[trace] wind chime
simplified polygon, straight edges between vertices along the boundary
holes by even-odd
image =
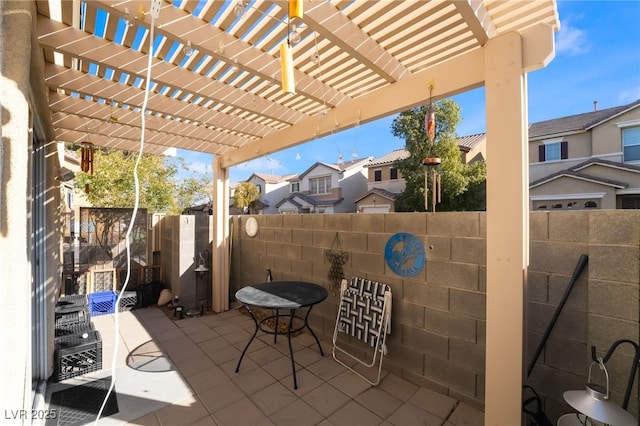
[[[288,19],[287,40],[283,42],[280,46],[281,81],[282,85],[282,90],[287,93],[295,93],[295,87],[293,63],[292,51],[291,28],[291,19],[294,18],[303,19],[303,0],[289,0],[288,5]]]
[[[90,142],[86,141],[81,143],[81,170],[85,173],[87,173],[93,176],[94,145]],[[85,185],[85,193],[89,194],[89,185],[87,182]]]
[[[435,143],[435,112],[433,107],[432,94],[434,84],[432,80],[429,85],[429,105],[425,117],[425,132],[427,137],[428,149],[427,157],[423,159],[425,186],[425,210],[428,211],[430,206],[433,213],[435,211],[436,204],[441,202],[441,175],[436,171],[435,167],[441,164],[441,158],[431,156],[431,150]],[[431,174],[431,207],[429,204],[429,174]]]

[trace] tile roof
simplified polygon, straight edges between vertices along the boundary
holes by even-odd
[[[466,151],[466,152],[471,151],[476,148],[484,142],[486,142],[486,132],[477,134],[459,137],[457,140],[457,143],[461,150]]]
[[[605,109],[601,110],[564,117],[533,123],[529,127],[529,139],[534,139],[552,135],[580,131],[584,131],[613,118],[621,114],[640,106],[640,99],[629,104]]]
[[[294,178],[298,175],[296,174],[280,175],[276,175],[256,172],[251,175],[246,181],[250,181],[253,176],[255,176],[261,179],[267,183],[278,183],[289,180]]]
[[[588,181],[619,188],[624,188],[628,187],[628,183],[620,181],[604,178],[580,172],[593,165],[601,165],[607,167],[617,168],[636,173],[640,173],[640,167],[601,159],[591,159],[572,167],[556,172],[530,183],[530,189],[537,187],[561,177],[568,177]]]
[[[283,199],[274,206],[279,207],[287,201],[297,206],[298,207],[302,207],[302,204],[298,203],[295,199],[298,198],[313,206],[324,205],[334,205],[343,200],[343,198],[335,199],[323,199],[319,200],[312,196],[302,193],[298,192],[294,193]]]
[[[354,201],[354,202],[358,202],[370,195],[374,194],[379,195],[392,201],[396,199],[399,194],[393,193],[387,190],[380,188],[378,188],[374,187],[363,195],[355,200]]]

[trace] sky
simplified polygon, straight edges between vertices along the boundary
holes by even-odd
[[[528,74],[528,110],[530,123],[593,111],[595,100],[599,109],[624,105],[640,99],[640,0],[614,1],[593,1],[561,0],[557,2],[561,28],[555,35],[556,51],[555,57],[547,67]],[[396,149],[404,148],[404,141],[391,135],[391,124],[395,116],[391,116],[325,137],[230,168],[230,182],[246,181],[253,173],[284,175],[303,172],[316,162],[337,163],[340,154],[345,161],[371,156],[378,158]],[[485,132],[485,110],[484,89],[480,88],[451,98],[460,105],[462,121],[457,130],[459,137]],[[212,155],[178,149],[178,156],[186,160],[194,171],[211,173]]]

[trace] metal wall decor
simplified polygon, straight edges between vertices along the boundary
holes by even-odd
[[[342,266],[348,262],[349,258],[349,254],[341,249],[339,234],[336,232],[331,248],[325,251],[326,260],[331,264],[327,278],[331,285],[331,290],[333,295],[336,296],[342,279],[344,278],[344,274]]]
[[[407,233],[396,233],[386,243],[384,254],[385,260],[390,269],[398,275],[411,277],[416,275],[422,271],[426,260],[426,255],[423,244],[414,235]]]

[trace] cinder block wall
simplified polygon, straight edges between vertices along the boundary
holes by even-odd
[[[528,287],[528,355],[530,360],[566,291],[581,253],[589,256],[587,268],[576,282],[541,355],[529,378],[529,382],[545,399],[545,411],[553,420],[569,410],[562,397],[565,390],[584,390],[591,361],[591,347],[595,345],[598,357],[603,357],[615,341],[626,338],[640,344],[639,309],[640,266],[640,210],[599,210],[567,212],[532,212],[530,219],[530,261]],[[631,344],[624,343],[618,347],[606,365],[609,374],[612,399],[621,405],[636,351]],[[630,398],[629,411],[639,419],[637,378]],[[594,366],[592,373],[592,381],[605,384],[603,372]]]
[[[390,284],[393,292],[393,328],[388,340],[389,351],[384,367],[407,379],[482,408],[484,404],[484,379],[486,312],[486,215],[480,212],[448,213],[339,214],[327,215],[258,215],[259,231],[255,237],[249,237],[243,229],[247,216],[233,216],[233,243],[230,296],[245,285],[265,281],[267,267],[271,268],[274,279],[304,280],[324,285],[329,291],[329,299],[313,309],[312,326],[330,341],[337,311],[338,295],[328,279],[330,265],[325,256],[338,235],[341,248],[349,254],[349,260],[343,267],[345,277],[360,276]],[[555,422],[558,416],[571,410],[561,398],[565,390],[584,389],[590,362],[590,347],[595,344],[601,357],[615,340],[625,338],[639,342],[640,211],[611,211],[533,212],[530,219],[530,262],[528,286],[528,317],[527,366],[564,293],[580,255],[588,254],[589,264],[573,288],[546,345],[528,381],[543,398],[547,415]],[[426,265],[418,275],[410,278],[398,276],[389,269],[384,260],[384,248],[389,238],[398,232],[412,233],[423,242],[427,257]],[[622,345],[608,364],[613,398],[620,403],[627,381],[633,354],[631,345]],[[634,387],[630,411],[638,418],[638,390]]]
[[[206,281],[196,276],[195,269],[198,265],[198,254],[208,250],[211,254],[211,237],[212,217],[207,215],[164,216],[160,221],[162,239],[161,252],[163,281],[173,294],[179,296],[180,302],[187,309],[196,308],[196,289],[201,299],[206,291]],[[210,258],[204,253],[205,265],[210,268]],[[200,280],[197,284],[196,279]]]

